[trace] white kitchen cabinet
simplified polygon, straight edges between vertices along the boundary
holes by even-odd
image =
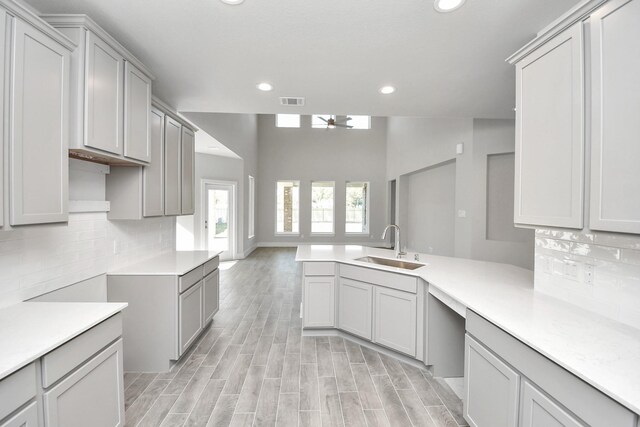
[[[203,329],[203,282],[201,281],[179,296],[179,332],[180,348],[182,353],[187,350]]]
[[[143,167],[143,217],[162,216],[164,213],[164,127],[165,113],[153,107],[150,111],[150,165]]]
[[[124,404],[122,340],[119,339],[87,362],[78,369],[45,392],[43,396],[45,423],[49,427],[85,427],[90,425],[97,427],[115,427],[124,425]]]
[[[373,296],[373,286],[369,284],[343,278],[340,278],[339,286],[338,299],[339,312],[338,317],[338,328],[345,331],[369,340],[372,340],[372,318]]]
[[[304,292],[303,313],[303,326],[309,328],[322,328],[326,327],[330,328],[335,326],[335,276],[304,276]]]
[[[11,82],[9,149],[10,156],[9,165],[10,224],[15,225],[61,222],[68,220],[68,148],[67,144],[69,111],[69,70],[70,50],[36,28],[16,17],[13,21],[13,58]]]
[[[124,97],[124,156],[145,162],[151,162],[150,112],[151,110],[151,79],[144,73],[129,62],[125,60],[124,69],[125,78],[124,81],[125,86]]]
[[[591,132],[591,181],[590,228],[596,230],[640,234],[640,142],[640,97],[630,95],[640,93],[640,26],[638,22],[640,15],[640,0],[615,0],[607,3],[592,15],[589,21],[591,32],[590,42],[592,95]]]
[[[583,225],[584,147],[584,85],[583,24],[578,22],[525,56],[516,63],[516,145],[514,222],[519,225],[532,226],[550,226],[581,229]]]
[[[219,270],[215,270],[203,279],[203,326],[210,322],[219,309]]]
[[[181,123],[166,115],[165,122],[165,153],[164,158],[165,164],[164,179],[165,215],[181,215],[181,147],[180,143],[181,139]]]
[[[465,387],[464,402],[464,417],[469,423],[471,427],[518,427],[518,415],[520,380],[520,375],[500,360],[470,336],[466,334],[465,341],[465,370],[464,383]]]
[[[152,73],[116,40],[86,15],[44,14],[43,18],[78,45],[71,55],[71,129],[69,141],[70,156],[76,158],[114,165],[144,165],[148,163],[150,154],[149,149],[149,110],[151,95]]]
[[[416,335],[417,299],[415,294],[395,290],[380,286],[376,286],[374,300],[374,342],[415,357],[416,353]]]
[[[194,202],[195,198],[195,136],[193,131],[183,126],[181,133],[181,215],[193,215],[195,210]]]
[[[584,427],[584,425],[563,409],[555,402],[546,396],[532,384],[523,380],[521,410],[521,420],[520,427]]]
[[[38,419],[37,403],[33,401],[32,403],[4,422],[0,423],[0,427],[39,427]]]
[[[87,31],[86,35],[85,92],[86,105],[84,113],[84,118],[86,133],[84,145],[100,150],[119,155],[123,154],[123,129],[124,57],[112,47],[91,31]]]

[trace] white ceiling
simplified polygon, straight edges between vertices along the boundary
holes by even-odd
[[[514,101],[514,70],[503,60],[532,38],[536,32],[574,5],[578,0],[468,0],[462,8],[450,14],[436,13],[431,0],[249,0],[238,6],[225,5],[218,0],[27,0],[30,5],[45,13],[87,13],[153,70],[156,76],[154,91],[158,96],[181,111],[259,113],[291,112],[396,116],[511,118]],[[278,96],[301,96],[306,98],[305,108],[279,107]],[[397,92],[385,98],[376,91],[385,83],[397,86]],[[259,92],[254,86],[262,81],[273,83],[275,90],[268,93]]]

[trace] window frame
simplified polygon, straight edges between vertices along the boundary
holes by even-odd
[[[310,206],[311,210],[310,221],[310,236],[335,236],[336,230],[336,181],[315,180],[311,181],[310,190]],[[333,190],[332,195],[333,193],[332,223],[332,232],[314,232],[313,229],[313,189],[314,183],[331,184]]]
[[[371,194],[371,182],[362,180],[363,181],[357,181],[345,181],[345,215],[344,230],[345,236],[350,235],[370,235],[370,216]],[[365,209],[364,222],[364,231],[354,232],[347,231],[347,207],[348,209],[347,200],[347,189],[349,184],[366,184],[367,189],[364,204]]]
[[[301,229],[300,218],[300,205],[301,185],[301,181],[294,179],[277,179],[275,183],[275,213],[274,224],[275,236],[300,236],[301,234],[300,227]],[[281,182],[293,182],[297,183],[298,191],[298,232],[289,232],[285,231],[281,232],[278,231],[278,184]]]
[[[251,239],[255,237],[255,177],[251,175],[248,175],[249,210],[248,215],[248,239]]]
[[[344,117],[351,117],[352,119],[355,117],[367,117],[367,122],[368,124],[366,128],[358,127],[348,128],[346,129],[351,131],[356,130],[371,130],[372,124],[372,117],[369,115],[349,115]]]
[[[300,129],[302,125],[302,118],[300,114],[290,113],[278,113],[276,114],[275,115],[275,127],[281,129]],[[281,116],[296,116],[298,117],[298,121],[297,126],[281,126],[280,127],[278,118]]]

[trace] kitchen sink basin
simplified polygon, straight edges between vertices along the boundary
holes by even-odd
[[[358,258],[355,260],[358,261],[375,264],[398,268],[410,270],[414,270],[419,268],[425,266],[425,264],[414,263],[397,259],[392,259],[370,256]]]

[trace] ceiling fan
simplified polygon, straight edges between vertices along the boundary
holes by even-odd
[[[351,117],[347,117],[343,118],[344,122],[337,122],[334,116],[330,116],[330,118],[326,119],[324,117],[320,116],[318,118],[326,123],[327,123],[327,129],[333,129],[337,127],[347,128],[350,129],[354,127],[350,125],[347,122],[353,119]]]

